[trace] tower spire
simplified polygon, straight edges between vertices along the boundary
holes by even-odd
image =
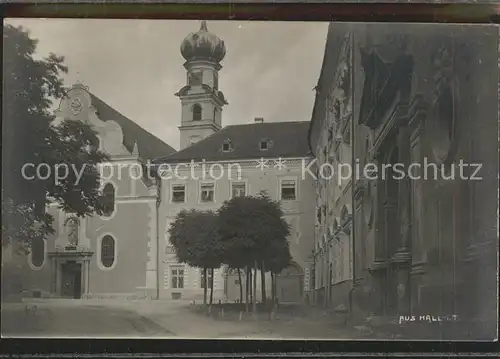
[[[208,32],[206,20],[202,20],[200,28],[200,31]]]

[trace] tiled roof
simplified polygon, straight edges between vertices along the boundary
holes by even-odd
[[[232,125],[228,126],[208,137],[184,149],[169,156],[164,156],[155,160],[158,163],[174,163],[196,161],[212,161],[269,158],[289,157],[304,157],[309,155],[308,141],[307,136],[309,125],[309,121],[302,121],[300,122],[277,122],[257,123],[238,125]],[[227,152],[223,152],[223,143],[228,140],[231,142],[232,151]],[[260,149],[260,144],[263,140],[267,140],[270,144],[269,149],[264,151]]]
[[[103,121],[108,121],[112,120],[118,123],[122,129],[123,133],[123,144],[131,154],[132,152],[136,141],[137,143],[139,155],[142,159],[149,160],[162,156],[167,156],[175,152],[175,149],[165,143],[155,136],[136,124],[134,122],[117,111],[93,94],[90,93],[92,104],[96,109],[99,117]]]

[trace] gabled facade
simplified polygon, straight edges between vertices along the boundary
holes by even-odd
[[[175,152],[172,148],[147,132],[100,100],[82,85],[76,84],[67,93],[56,112],[56,124],[63,119],[81,121],[92,126],[97,133],[99,148],[111,157],[108,162],[101,164],[101,189],[109,206],[104,215],[78,218],[70,213],[66,213],[54,206],[49,206],[48,211],[54,218],[55,233],[42,242],[34,243],[23,272],[23,285],[27,295],[76,298],[109,296],[157,297],[156,223],[157,219],[157,187],[154,179],[145,172],[144,161],[151,160],[151,156]]]

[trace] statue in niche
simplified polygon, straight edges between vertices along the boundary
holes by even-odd
[[[79,220],[74,217],[70,217],[72,218],[68,218],[65,224],[66,228],[66,232],[68,237],[68,241],[70,245],[75,246],[78,244],[79,230]]]

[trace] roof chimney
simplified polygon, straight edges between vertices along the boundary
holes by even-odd
[[[257,117],[254,119],[255,123],[262,123],[264,122],[264,118],[260,117]]]

